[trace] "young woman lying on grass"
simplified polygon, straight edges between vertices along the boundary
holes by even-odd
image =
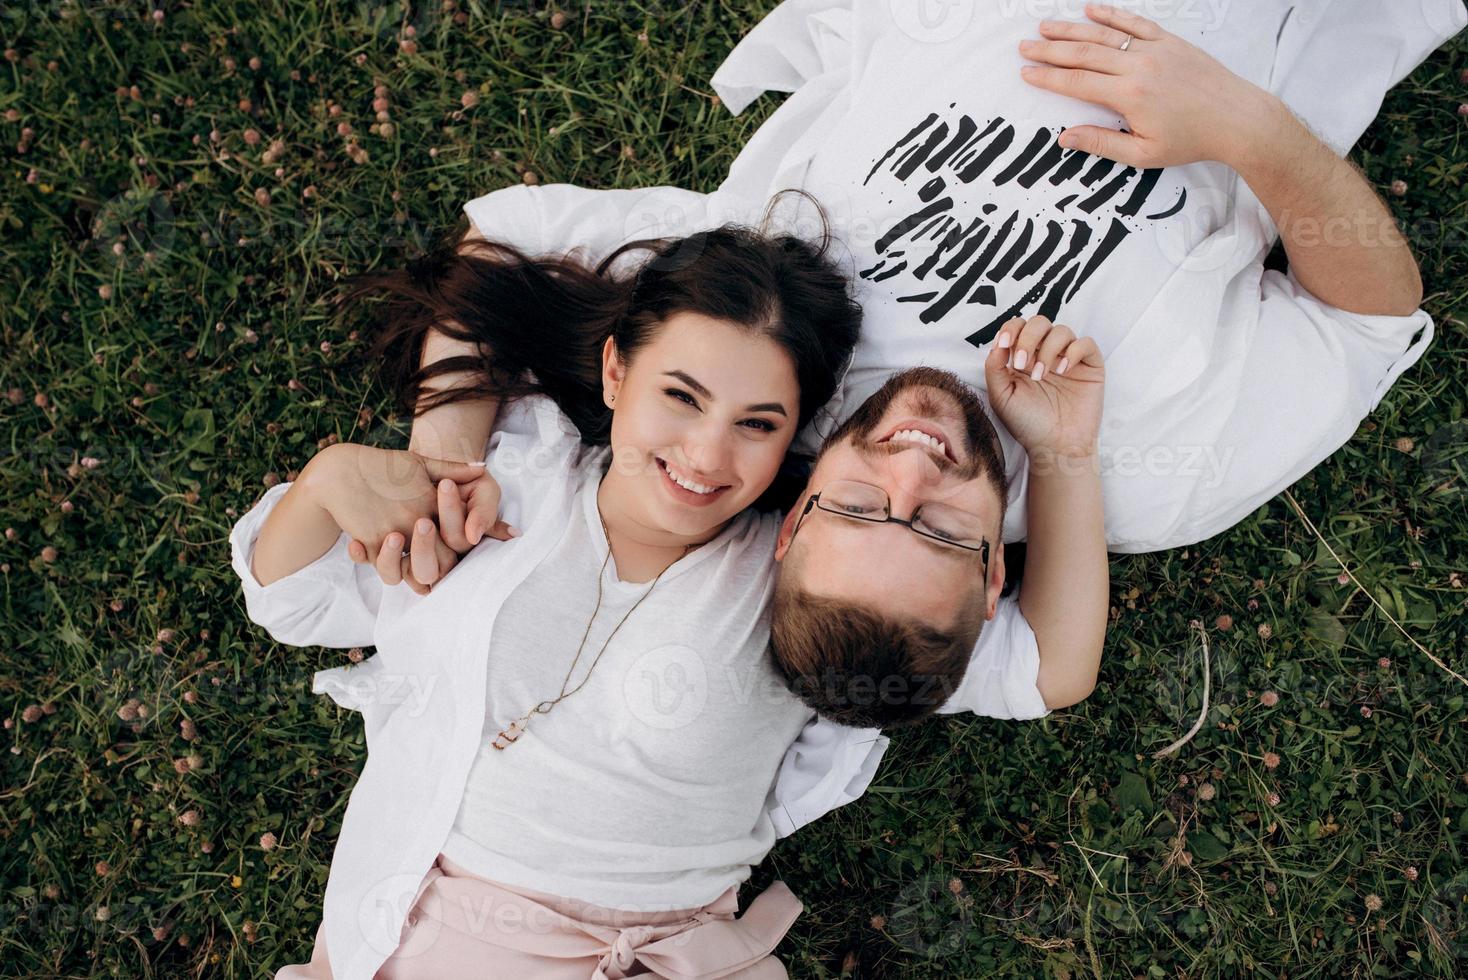
[[[763,508],[794,435],[830,397],[859,332],[860,312],[821,245],[729,227],[658,245],[634,278],[564,260],[535,260],[482,241],[443,249],[364,288],[393,294],[384,315],[420,341],[445,305],[476,311],[467,321],[495,351],[496,390],[513,395],[489,448],[488,467],[524,534],[476,548],[431,595],[383,585],[375,571],[348,558],[348,539],[379,540],[433,477],[469,482],[485,470],[346,443],[318,452],[294,482],[274,487],[233,529],[231,546],[251,617],[284,644],[377,647],[376,656],[335,678],[334,698],[363,711],[369,755],[343,817],[311,964],[283,968],[278,977],[622,977],[636,962],[667,975],[785,976],[771,951],[801,908],[778,882],[735,919],[737,888],[777,837],[766,800],[783,756],[813,713],[783,686],[769,660],[767,614],[780,514]],[[674,668],[702,673],[702,702],[673,717],[664,714],[668,692],[645,684]],[[504,929],[507,910],[522,926]]]

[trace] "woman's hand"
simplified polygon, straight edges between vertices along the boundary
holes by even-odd
[[[349,554],[356,563],[373,563],[385,584],[394,585],[404,580],[419,594],[424,594],[456,565],[459,559],[487,536],[499,540],[509,540],[519,532],[498,518],[500,491],[497,481],[482,467],[476,467],[478,475],[470,480],[457,482],[447,477],[440,479],[435,489],[437,525],[425,516],[396,527],[374,548],[355,538],[349,543]],[[441,466],[459,466],[463,464],[427,460]]]
[[[436,486],[440,479],[455,485],[472,482],[485,475],[482,464],[454,463],[426,458],[415,453],[344,443],[323,449],[307,466],[311,482],[319,488],[318,499],[340,528],[354,540],[348,550],[357,561],[357,548],[382,552],[396,539],[396,555],[401,553],[402,537],[397,529],[410,527],[436,513],[440,496]],[[398,565],[396,576],[383,575],[383,581],[390,585],[406,579],[417,594],[425,594],[431,585],[458,557],[433,534],[429,542],[419,543],[417,565]]]
[[[1005,324],[985,360],[985,377],[990,403],[999,419],[1033,459],[1040,457],[1085,457],[1096,451],[1104,394],[1104,362],[1093,338],[1077,338],[1071,329],[1039,316],[1028,319],[1016,318]]]
[[[1090,125],[1067,128],[1059,137],[1060,145],[1144,169],[1215,160],[1237,167],[1236,159],[1270,132],[1260,123],[1277,118],[1277,98],[1235,74],[1205,52],[1148,19],[1114,7],[1092,3],[1085,8],[1089,23],[1043,20],[1039,29],[1043,39],[1020,42],[1020,55],[1039,64],[1021,69],[1023,79],[1035,86],[1112,109],[1126,119],[1129,133]],[[1119,50],[1129,34],[1134,38],[1126,51]]]

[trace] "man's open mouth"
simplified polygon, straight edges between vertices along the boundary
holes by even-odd
[[[951,441],[941,427],[927,420],[915,419],[905,419],[898,423],[888,434],[878,441],[879,444],[894,442],[911,443],[929,448],[941,454],[951,462],[958,463],[951,446]]]

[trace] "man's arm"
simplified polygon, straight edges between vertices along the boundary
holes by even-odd
[[[1141,168],[1183,165],[1200,161],[1220,161],[1236,170],[1268,211],[1279,230],[1296,279],[1322,302],[1356,314],[1409,316],[1416,311],[1423,294],[1418,267],[1388,208],[1357,170],[1309,132],[1280,99],[1228,70],[1205,52],[1149,20],[1117,8],[1091,4],[1086,12],[1092,23],[1042,22],[1042,40],[1021,42],[1020,53],[1037,64],[1021,70],[1030,84],[1113,109],[1127,119],[1127,133],[1096,126],[1070,127],[1059,138],[1060,144]],[[1128,33],[1134,38],[1126,52],[1119,50]]]

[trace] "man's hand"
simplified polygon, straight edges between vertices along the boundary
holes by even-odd
[[[1063,131],[1059,144],[1140,168],[1166,167],[1210,160],[1235,165],[1234,157],[1248,145],[1270,140],[1262,121],[1279,118],[1280,100],[1232,72],[1205,52],[1148,19],[1114,7],[1088,3],[1085,13],[1092,24],[1045,20],[1039,25],[1043,39],[1020,42],[1020,54],[1039,64],[1021,69],[1024,79],[1035,86],[1113,109],[1127,120],[1128,133],[1097,126],[1076,126]],[[1119,50],[1129,34],[1133,37],[1127,51]]]
[[[1105,371],[1102,356],[1093,338],[1077,338],[1072,330],[1039,316],[1028,319],[1016,318],[1005,324],[985,361],[985,378],[990,403],[996,414],[1034,461],[1048,456],[1087,457],[1095,452],[1102,410]]]

